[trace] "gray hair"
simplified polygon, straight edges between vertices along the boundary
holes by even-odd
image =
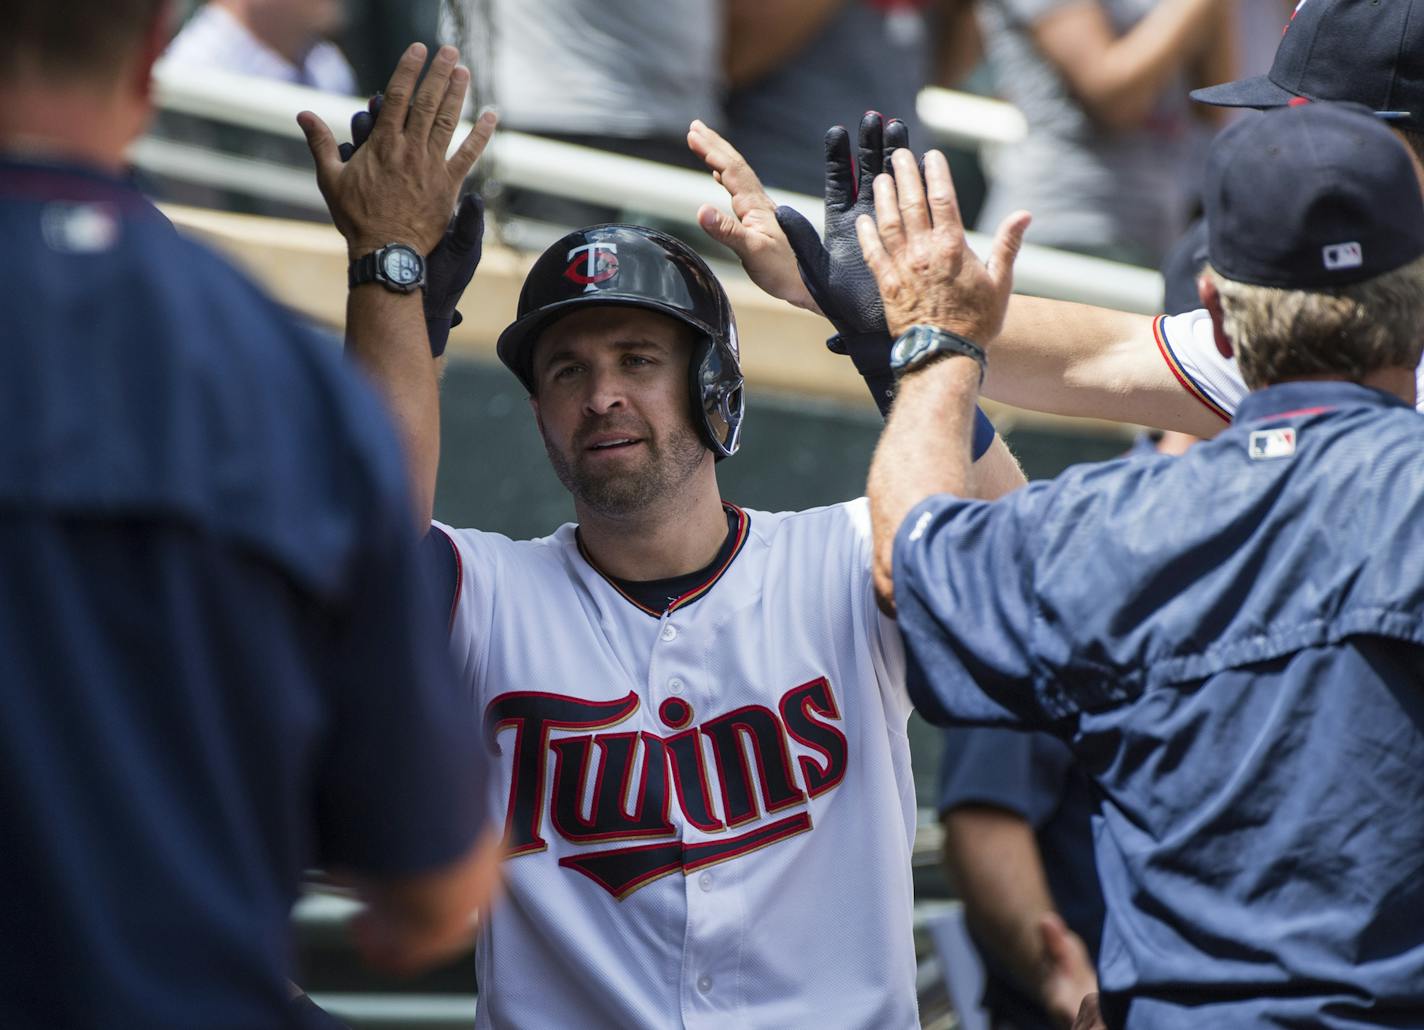
[[[1416,368],[1424,350],[1424,260],[1423,256],[1399,268],[1365,281],[1330,289],[1292,290],[1248,284],[1226,279],[1208,265],[1204,271],[1215,284],[1220,295],[1225,333],[1234,347],[1243,380],[1251,390],[1301,376],[1328,375],[1359,381],[1376,370],[1392,367]]]

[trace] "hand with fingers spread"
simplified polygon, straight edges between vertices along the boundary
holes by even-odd
[[[913,325],[926,324],[950,331],[986,349],[1001,329],[1012,288],[1013,264],[1029,221],[1029,213],[1021,211],[1008,216],[997,229],[988,261],[983,263],[967,245],[947,161],[937,150],[926,155],[924,182],[909,151],[901,150],[892,155],[893,175],[883,175],[874,180],[875,217],[860,215],[856,226],[866,262],[877,279],[890,331],[898,336]]]
[[[831,348],[845,354],[844,338],[880,333],[883,346],[888,352],[889,342],[877,287],[863,260],[855,233],[855,217],[873,212],[872,181],[886,166],[891,151],[908,145],[908,131],[899,119],[885,123],[879,112],[867,112],[859,127],[859,171],[852,162],[848,130],[838,125],[829,130],[826,137],[825,243],[810,223],[796,209],[774,203],[743,156],[730,143],[699,120],[693,123],[688,135],[689,146],[713,172],[714,179],[727,190],[733,206],[730,216],[707,204],[698,211],[698,222],[711,237],[735,251],[752,280],[769,294],[830,318],[841,337]]]
[[[477,269],[482,253],[484,205],[477,193],[463,196],[440,242],[426,257],[426,286],[424,294],[424,310],[432,357],[438,358],[444,353],[451,329],[462,323],[463,317],[457,309],[459,301]],[[357,112],[351,119],[352,142],[340,144],[340,159],[347,163],[367,141],[383,107],[383,96],[376,93],[366,109]]]
[[[874,111],[864,114],[858,129],[858,150],[853,163],[849,132],[842,126],[831,127],[825,138],[824,242],[807,219],[794,209],[784,206],[777,209],[777,219],[795,255],[800,275],[812,297],[836,328],[840,338],[828,344],[839,353],[850,353],[860,367],[858,350],[874,349],[864,357],[887,363],[891,340],[875,278],[866,266],[856,234],[856,219],[874,213],[873,181],[889,167],[890,154],[909,145],[906,124],[894,118],[887,122]]]
[[[353,259],[397,241],[427,255],[444,239],[458,190],[493,134],[494,115],[484,114],[452,156],[446,156],[455,132],[470,77],[468,69],[458,66],[458,51],[449,46],[439,49],[418,91],[415,87],[427,54],[424,45],[414,44],[403,55],[385,91],[383,103],[364,144],[345,162],[328,125],[309,111],[297,116],[315,160],[317,180],[337,227],[345,237]]]
[[[733,218],[706,204],[697,213],[704,231],[736,252],[753,281],[770,294],[827,317],[838,331],[826,344],[833,352],[850,356],[883,416],[888,413],[895,392],[890,366],[891,337],[876,280],[865,263],[856,231],[856,217],[874,212],[873,181],[889,166],[890,154],[908,145],[908,129],[898,118],[885,122],[879,112],[865,114],[859,127],[858,169],[852,158],[849,134],[843,126],[833,126],[825,136],[825,241],[796,209],[775,205],[746,161],[726,140],[700,122],[694,122],[688,136],[690,149],[701,155],[733,200]],[[994,428],[982,411],[976,415],[973,455],[976,461],[990,448],[995,435]]]
[[[697,211],[697,222],[709,236],[733,251],[754,283],[770,295],[817,314],[822,314],[797,271],[795,255],[777,219],[777,207],[744,157],[717,132],[699,120],[691,123],[687,138],[689,148],[703,160],[717,182],[729,193],[732,209],[730,216],[707,203]]]

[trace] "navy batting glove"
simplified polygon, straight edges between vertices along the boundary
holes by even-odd
[[[802,279],[813,298],[838,332],[826,342],[832,352],[849,356],[867,384],[882,415],[888,415],[896,384],[890,368],[891,339],[878,286],[863,257],[854,224],[861,213],[874,217],[873,183],[876,176],[889,170],[893,151],[909,147],[908,127],[899,118],[885,122],[878,112],[870,111],[860,121],[857,160],[853,163],[848,130],[841,126],[831,127],[825,138],[824,241],[805,217],[791,207],[778,206],[776,217],[794,252]],[[996,430],[981,410],[977,410],[972,453],[976,461],[991,445]]]
[[[426,262],[427,282],[424,301],[425,318],[433,357],[440,357],[444,352],[450,331],[464,320],[456,308],[481,259],[484,224],[484,207],[482,199],[476,194],[470,193],[463,196],[442,240],[429,255]]]
[[[886,125],[878,112],[868,112],[859,123],[859,167],[852,161],[849,134],[843,126],[832,126],[825,138],[825,242],[805,217],[786,205],[777,208],[777,218],[797,258],[798,269],[809,292],[839,333],[829,346],[838,353],[854,355],[864,337],[865,345],[878,340],[888,365],[889,334],[878,286],[862,255],[854,224],[861,213],[874,216],[873,179],[887,168],[893,150],[909,146],[908,131],[904,123],[894,118]]]
[[[432,356],[438,358],[444,354],[451,329],[464,321],[457,306],[481,259],[484,222],[483,199],[472,193],[462,198],[442,240],[426,258],[426,287],[424,293],[424,312]],[[371,100],[367,109],[354,114],[351,120],[352,143],[339,145],[341,159],[346,162],[368,139],[382,108],[383,96],[377,93]]]
[[[377,93],[370,99],[367,109],[354,114],[351,119],[352,143],[340,143],[338,150],[342,161],[349,161],[352,156],[368,139],[383,104],[383,94]]]

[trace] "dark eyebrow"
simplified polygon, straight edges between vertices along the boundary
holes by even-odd
[[[664,354],[669,353],[669,347],[665,344],[650,339],[638,337],[610,341],[601,345],[623,351],[644,350],[650,350]],[[570,348],[562,348],[549,353],[541,364],[544,370],[563,360],[577,360],[577,355]]]

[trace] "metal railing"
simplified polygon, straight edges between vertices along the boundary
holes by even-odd
[[[482,161],[483,172],[496,180],[583,202],[613,206],[632,206],[648,216],[691,224],[699,206],[707,202],[726,208],[726,194],[708,175],[505,130],[498,133]],[[293,85],[209,70],[196,71],[160,63],[155,73],[158,103],[164,110],[290,138],[302,137],[294,116],[302,109],[313,110],[341,136],[363,99],[329,94]],[[1027,244],[1015,265],[1017,291],[1146,314],[1161,310],[1162,278],[1151,270]],[[239,158],[194,146],[148,137],[135,146],[131,157],[140,168],[194,182],[234,189],[318,211],[321,203],[310,172],[267,161]],[[961,140],[982,143],[1006,142],[1015,136],[1012,108],[999,102],[941,90],[926,94],[925,102],[938,123],[955,122]],[[817,225],[824,212],[820,198],[772,191],[778,201],[797,208]],[[978,233],[969,233],[971,246],[983,253],[990,241]]]

